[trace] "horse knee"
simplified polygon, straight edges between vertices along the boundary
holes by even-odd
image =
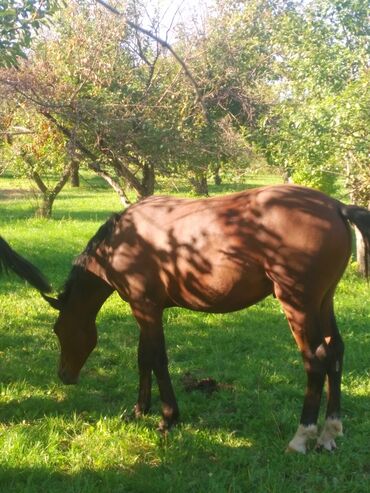
[[[339,371],[341,367],[342,362],[344,353],[344,345],[341,338],[334,342],[332,341],[328,344],[325,342],[319,345],[311,356],[307,358],[308,363],[307,364],[310,370],[316,372],[320,372],[325,370],[330,371]]]
[[[332,339],[327,346],[326,352],[327,368],[328,373],[336,373],[341,372],[344,353],[344,345],[343,341],[340,337],[334,340]]]
[[[323,345],[320,345],[314,353],[310,353],[309,355],[305,354],[303,355],[304,363],[304,367],[307,374],[314,376],[324,375],[326,373],[326,369],[327,353]]]

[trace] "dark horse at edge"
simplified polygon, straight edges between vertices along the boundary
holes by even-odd
[[[272,294],[280,301],[295,340],[301,352],[307,377],[307,385],[299,426],[287,449],[305,453],[309,439],[317,437],[317,447],[334,450],[336,436],[341,435],[340,403],[342,366],[344,347],[335,319],[333,301],[335,289],[345,270],[351,254],[351,234],[349,222],[358,227],[364,238],[368,253],[370,244],[370,211],[356,206],[348,206],[318,191],[291,185],[258,188],[226,196],[195,200],[156,196],[146,199],[111,217],[88,243],[86,249],[75,261],[63,292],[56,298],[44,297],[60,312],[54,328],[60,343],[61,351],[58,374],[65,384],[77,383],[81,369],[97,342],[96,316],[103,303],[115,290],[129,304],[140,328],[138,353],[139,381],[138,399],[134,409],[137,417],[149,411],[151,400],[152,371],[156,378],[162,403],[162,431],[172,426],[179,419],[179,410],[169,374],[162,320],[163,309],[176,306],[204,312],[226,313],[250,306]],[[322,431],[318,435],[317,424],[321,397],[326,377],[328,384],[326,419]]]
[[[12,249],[8,243],[0,236],[0,272],[11,270],[21,278],[25,280],[38,290],[45,293],[51,291],[51,286],[39,269]]]

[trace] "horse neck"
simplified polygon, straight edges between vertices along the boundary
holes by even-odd
[[[70,293],[68,298],[68,302],[74,305],[75,309],[79,312],[81,316],[84,314],[90,318],[95,318],[100,309],[108,297],[113,293],[114,289],[101,278],[92,272],[77,267],[77,271],[72,284]]]

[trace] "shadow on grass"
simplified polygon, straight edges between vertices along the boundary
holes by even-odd
[[[102,223],[109,219],[112,214],[116,212],[120,213],[123,209],[118,203],[116,207],[94,210],[93,207],[93,203],[92,205],[92,209],[80,211],[65,209],[59,207],[54,210],[51,218],[45,220],[45,228],[46,230],[49,222],[65,220],[77,220],[83,222],[94,222],[98,221]],[[5,214],[0,215],[0,226],[9,224],[9,222],[27,220],[35,217],[36,208],[30,207],[26,209],[18,208],[12,208],[7,210]]]
[[[239,182],[237,183],[233,182],[227,183],[229,182],[222,183],[221,185],[217,185],[210,183],[208,185],[209,196],[222,194],[239,192],[250,189],[264,186],[268,183],[264,182],[255,182]],[[171,195],[174,191],[178,195],[186,197],[197,198],[204,198],[204,196],[198,196],[194,194],[192,186],[185,182],[183,183],[176,183],[176,186],[171,186],[167,183],[160,183],[157,187],[156,191],[156,195],[167,195],[170,193],[167,191],[171,190]]]
[[[284,491],[290,493],[299,491],[310,492],[334,491],[344,493],[351,491],[358,493],[367,491],[370,463],[365,450],[350,456],[345,443],[341,441],[336,454],[317,454],[312,451],[304,457],[299,454],[284,455],[285,437],[281,437],[278,431],[268,433],[262,429],[246,434],[247,438],[239,441],[235,435],[233,444],[222,439],[211,428],[193,429],[180,426],[165,438],[159,436],[155,441],[152,434],[144,449],[135,451],[135,428],[126,428],[129,448],[133,449],[134,459],[119,446],[119,440],[124,440],[125,434],[111,437],[117,445],[117,453],[109,459],[104,454],[105,450],[101,448],[101,458],[92,450],[84,449],[84,457],[79,457],[78,467],[74,466],[77,459],[73,457],[73,451],[79,453],[78,436],[74,446],[61,444],[59,456],[54,455],[52,463],[41,466],[39,459],[34,467],[21,464],[17,467],[5,464],[0,470],[0,490],[9,493],[33,493],[50,490],[54,493],[122,493],[173,492],[184,493],[197,491],[217,493],[232,492],[244,493],[248,491],[259,493]],[[145,424],[135,427],[138,434],[145,432]],[[28,452],[24,450],[26,463]],[[38,438],[29,436],[34,442]],[[344,438],[350,443],[351,437]]]
[[[234,448],[212,442],[205,438],[200,441],[199,436],[192,436],[189,432],[183,440],[179,439],[177,445],[167,452],[160,444],[156,449],[162,460],[150,464],[148,460],[134,463],[97,469],[85,467],[75,472],[60,471],[56,472],[53,467],[30,467],[4,468],[0,473],[0,489],[8,493],[12,492],[33,493],[44,491],[51,491],[55,493],[147,493],[180,492],[211,491],[216,493],[227,491],[244,491],[248,483],[248,468],[257,461],[253,455],[252,450],[247,447]],[[243,485],[240,484],[238,488],[229,488],[235,481],[234,476],[238,468],[245,468]],[[233,465],[228,469],[228,463]]]
[[[124,210],[117,205],[117,207],[111,209],[107,209],[95,211],[74,211],[59,209],[59,208],[54,212],[52,216],[51,221],[69,220],[74,220],[82,222],[101,222],[102,225],[105,222],[115,213],[119,213]]]
[[[268,428],[277,419],[283,435],[289,436],[294,414],[295,426],[301,409],[305,383],[305,376],[301,360],[283,315],[273,310],[268,299],[265,307],[252,309],[230,315],[210,316],[178,310],[167,314],[166,334],[170,363],[170,368],[183,422],[244,433],[248,428],[248,421],[257,419]],[[93,420],[102,415],[113,417],[123,414],[129,416],[136,397],[138,381],[137,354],[138,331],[133,316],[124,314],[118,317],[111,311],[103,315],[98,323],[99,343],[81,372],[80,383],[76,386],[64,386],[57,380],[56,369],[59,356],[57,341],[51,329],[56,317],[51,316],[49,308],[28,317],[26,324],[40,328],[40,333],[23,333],[21,320],[14,324],[10,333],[3,332],[0,349],[8,357],[0,359],[1,382],[5,386],[16,386],[25,382],[30,387],[21,398],[14,398],[0,404],[0,422],[11,423],[53,415],[67,416],[73,413],[87,413]],[[357,336],[345,337],[348,354],[358,354],[357,360],[350,358],[351,367],[346,369],[352,379],[362,378],[367,370],[366,355],[370,354],[370,341],[365,331]],[[199,378],[214,378],[220,385],[220,389],[210,395],[198,391],[188,392],[184,384],[184,376],[189,372]],[[370,405],[370,396],[346,395],[344,399],[344,411],[351,414]],[[160,410],[157,387],[154,380],[152,413],[159,418]],[[366,327],[366,316],[357,318],[358,327]],[[37,389],[40,395],[32,395],[32,391]]]
[[[212,184],[209,185],[209,194],[211,195],[218,194],[224,194],[244,191],[245,190],[257,188],[262,187],[266,185],[266,183],[260,183],[224,183],[220,185],[216,185]]]

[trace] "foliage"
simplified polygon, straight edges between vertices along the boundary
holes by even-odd
[[[64,169],[67,160],[65,139],[60,134],[50,123],[40,118],[40,114],[28,112],[21,114],[19,113],[13,114],[13,123],[16,127],[18,122],[26,126],[28,132],[21,135],[10,144],[8,150],[7,159],[14,162],[13,168],[20,176],[24,175],[29,176],[34,172],[41,174],[53,174]]]
[[[274,33],[280,76],[275,88],[277,96],[276,102],[270,113],[262,123],[267,135],[266,151],[270,161],[281,165],[298,181],[330,191],[334,173],[346,174],[351,163],[350,173],[354,178],[368,158],[369,140],[366,129],[369,125],[369,78],[368,63],[370,51],[369,39],[369,26],[364,2],[331,0],[311,0],[302,8],[297,7],[281,15]],[[367,201],[363,196],[361,202]]]
[[[24,58],[31,43],[32,37],[42,26],[49,22],[50,16],[56,11],[59,6],[58,0],[2,0],[0,4],[0,66],[17,66],[19,57]]]

